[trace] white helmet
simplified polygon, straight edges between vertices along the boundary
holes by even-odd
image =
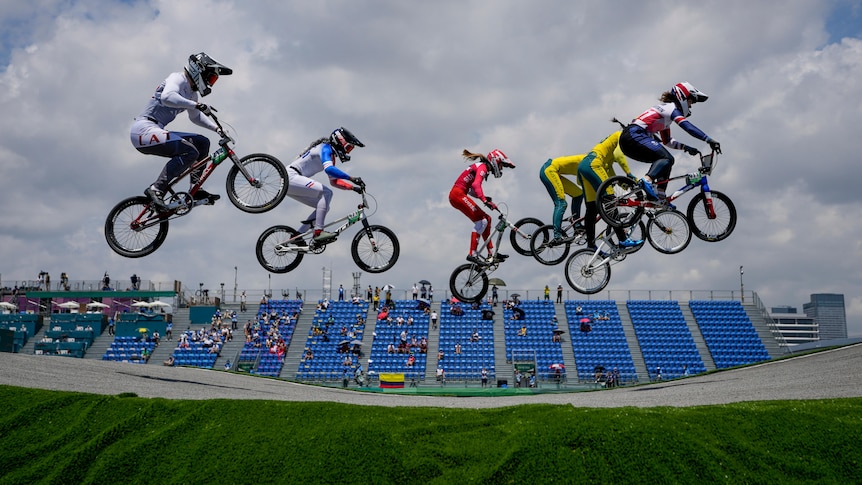
[[[192,81],[194,90],[200,93],[202,97],[208,95],[211,91],[211,87],[217,80],[220,75],[228,75],[232,74],[232,69],[220,64],[206,54],[202,52],[201,53],[190,55],[188,65],[185,69]]]
[[[708,99],[708,95],[700,91],[688,82],[675,84],[671,90],[675,98],[677,107],[680,109],[685,117],[689,117],[691,114],[690,108],[687,102],[689,100],[693,103],[706,101]]]

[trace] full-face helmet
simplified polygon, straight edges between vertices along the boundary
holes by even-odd
[[[516,167],[500,149],[495,149],[488,153],[487,157],[489,169],[496,179],[502,176],[502,167],[512,168]]]
[[[677,106],[682,112],[685,117],[692,115],[687,101],[691,101],[692,104],[699,102],[703,102],[708,99],[708,95],[696,89],[694,86],[687,82],[684,82],[674,85],[671,91],[673,93]]]
[[[192,81],[192,85],[194,90],[200,93],[201,96],[206,96],[211,92],[211,88],[215,83],[220,75],[228,75],[232,74],[232,69],[220,64],[206,54],[202,52],[201,53],[190,55],[186,71]]]
[[[332,132],[330,136],[330,144],[337,155],[342,162],[346,162],[350,160],[350,153],[355,146],[364,147],[365,145],[354,136],[350,131],[343,127],[340,127]]]

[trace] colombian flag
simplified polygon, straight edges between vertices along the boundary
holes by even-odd
[[[404,373],[381,373],[379,376],[380,388],[404,388]]]

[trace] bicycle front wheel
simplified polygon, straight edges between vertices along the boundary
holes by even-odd
[[[677,210],[667,210],[656,213],[649,221],[647,225],[647,236],[651,246],[661,253],[670,254],[674,254],[682,251],[687,247],[691,239],[692,232],[685,216]]]
[[[530,242],[530,247],[534,258],[543,265],[555,265],[560,263],[569,255],[570,243],[564,243],[553,246],[547,244],[553,239],[554,229],[553,225],[544,225],[535,231],[531,237]],[[567,236],[564,231],[563,236]]]
[[[565,277],[570,287],[582,294],[594,294],[604,289],[609,282],[611,273],[610,263],[606,262],[602,262],[604,258],[600,256],[596,255],[596,250],[586,248],[573,252],[565,264]]]
[[[510,241],[516,252],[524,256],[530,256],[533,254],[530,246],[530,239],[537,229],[544,224],[538,219],[529,217],[520,220],[515,223],[513,228],[510,232]]]
[[[275,157],[265,154],[258,153],[245,156],[239,162],[254,180],[249,181],[236,165],[232,166],[227,176],[226,185],[227,194],[232,203],[241,210],[248,213],[261,213],[269,211],[278,205],[284,198],[288,189],[288,178],[285,166]]]
[[[640,220],[643,214],[642,197],[642,192],[636,181],[624,176],[615,176],[607,179],[601,184],[596,192],[596,200],[598,211],[602,219],[608,224],[615,227],[630,227]]]
[[[260,236],[256,244],[256,254],[258,261],[265,270],[274,273],[286,273],[296,268],[302,261],[304,254],[303,247],[294,245],[287,245],[287,241],[300,234],[289,226],[273,226],[264,231]],[[304,245],[309,242],[303,241]]]
[[[396,234],[385,226],[372,225],[362,229],[354,237],[351,247],[351,253],[354,261],[360,269],[370,273],[381,273],[390,269],[396,262],[400,254],[400,246]]]
[[[119,255],[130,258],[139,258],[155,252],[164,242],[168,233],[169,223],[166,218],[160,218],[158,212],[152,208],[149,198],[144,196],[136,196],[124,200],[117,204],[108,214],[104,228],[106,240],[110,248]]]
[[[450,277],[449,286],[451,292],[458,300],[469,303],[480,302],[487,292],[489,284],[488,277],[484,268],[474,264],[465,264],[456,268]]]
[[[703,192],[696,195],[689,204],[687,212],[687,218],[693,234],[702,240],[709,242],[721,241],[729,236],[734,230],[737,219],[737,213],[734,205],[730,198],[721,192],[711,191],[711,204],[716,217],[710,218],[709,202]]]

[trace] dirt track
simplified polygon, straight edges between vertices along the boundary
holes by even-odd
[[[324,401],[373,406],[410,406],[464,408],[486,408],[538,403],[569,404],[579,407],[618,407],[695,406],[750,401],[862,397],[862,343],[843,348],[745,368],[661,383],[594,392],[488,397],[458,397],[399,395],[359,392],[334,388],[326,388],[246,375],[190,368],[171,368],[153,364],[141,365],[83,359],[0,353],[0,384],[23,387],[113,395],[129,391],[143,397],[177,399],[246,399],[300,401]]]

